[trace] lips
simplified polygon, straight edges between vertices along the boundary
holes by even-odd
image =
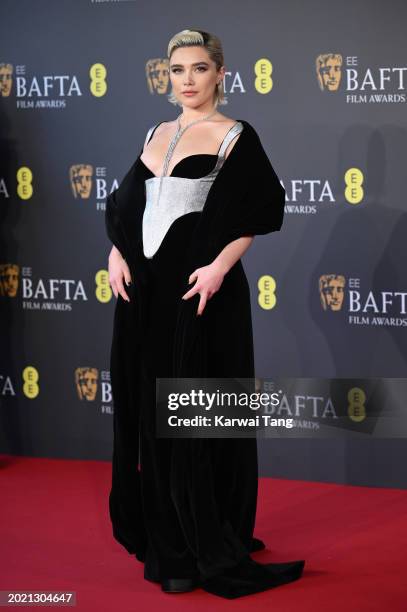
[[[186,90],[188,91],[184,91],[181,93],[186,94],[193,93],[197,93],[196,91],[192,91]]]

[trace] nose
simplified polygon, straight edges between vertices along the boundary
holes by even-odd
[[[192,84],[192,73],[187,71],[185,72],[186,76],[184,80],[184,85],[188,85]]]

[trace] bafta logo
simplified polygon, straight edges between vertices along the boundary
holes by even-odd
[[[330,54],[320,54],[316,60],[316,69],[318,82],[319,86],[322,91],[337,91],[339,87],[341,79],[342,57],[340,54],[328,53]]]
[[[343,302],[345,283],[345,278],[343,275],[329,274],[320,276],[319,281],[319,292],[322,306],[324,310],[337,311],[341,310]]]
[[[75,371],[75,380],[78,396],[80,400],[94,401],[96,396],[97,390],[98,372],[96,368],[86,367],[78,367]]]
[[[12,80],[13,68],[11,64],[7,63],[0,63],[0,89],[2,97],[7,97],[11,94]]]
[[[19,266],[15,264],[6,263],[8,264],[0,264],[0,295],[10,297],[16,297],[18,288],[19,270]]]
[[[169,59],[156,58],[154,59],[150,59],[146,64],[146,75],[148,87],[151,94],[157,93],[158,94],[164,94],[167,92],[169,83]]]
[[[69,171],[71,187],[75,198],[88,199],[90,195],[92,186],[93,167],[88,164],[78,164],[71,166]]]

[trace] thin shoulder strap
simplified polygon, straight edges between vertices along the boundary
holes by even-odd
[[[155,129],[159,124],[156,124],[149,128],[149,129],[147,133],[143,147],[143,151],[144,150],[152,135]]]
[[[228,146],[235,136],[241,132],[243,128],[243,126],[241,122],[236,122],[230,129],[226,134],[224,138],[220,147],[219,152],[218,154],[220,158],[223,158],[226,150]]]
[[[151,139],[152,136],[156,128],[163,123],[166,123],[164,122],[160,122],[150,127],[150,128],[147,133],[143,147],[143,151],[145,148],[145,147]]]

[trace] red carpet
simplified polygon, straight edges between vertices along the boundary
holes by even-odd
[[[170,609],[202,611],[223,609],[283,612],[345,612],[384,611],[395,612],[407,610],[407,490],[383,489],[265,478],[260,481],[256,535],[266,542],[267,550],[252,554],[258,562],[275,562],[305,558],[304,576],[298,581],[264,592],[230,601],[209,594],[200,589],[190,593],[164,594],[158,586],[143,579],[143,565],[112,539],[107,503],[110,484],[110,463],[104,462],[16,457],[1,455],[0,472],[2,497],[0,590],[76,591],[77,609],[85,611],[155,612]]]

